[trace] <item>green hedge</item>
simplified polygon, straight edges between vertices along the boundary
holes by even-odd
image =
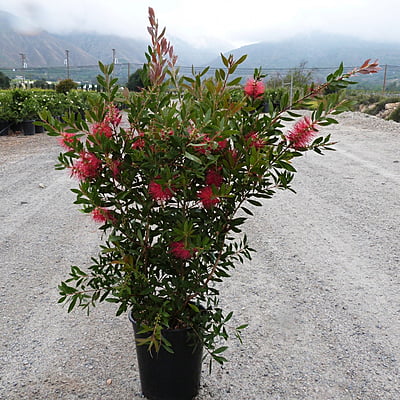
[[[58,93],[54,90],[32,89],[10,89],[10,90],[0,90],[0,120],[18,122],[29,119],[39,119],[38,115],[41,110],[48,110],[54,116],[62,116],[71,113],[84,113],[89,107],[91,97],[99,96],[98,93],[75,90],[66,93]]]

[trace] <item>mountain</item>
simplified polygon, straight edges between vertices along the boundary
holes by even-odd
[[[196,48],[192,46],[188,43],[176,37],[171,37],[169,39],[173,45],[175,54],[179,55],[177,63],[181,66],[191,67],[192,65],[196,66],[200,65],[204,65],[204,63],[215,58],[219,51],[214,48]]]
[[[314,32],[309,34],[301,35],[277,42],[262,42],[245,46],[238,49],[233,49],[225,55],[233,54],[236,59],[244,54],[248,55],[247,60],[240,66],[243,68],[254,68],[262,66],[264,68],[292,68],[300,65],[301,63],[306,62],[308,67],[328,67],[333,68],[339,65],[342,60],[345,66],[357,66],[365,60],[369,58],[374,60],[378,59],[381,65],[387,64],[392,65],[400,65],[400,43],[380,43],[367,41],[344,35],[337,35]],[[217,66],[221,65],[220,59],[216,58],[209,63],[213,66]]]
[[[113,35],[105,35],[94,33],[75,33],[63,35],[57,35],[42,31],[26,34],[14,28],[14,23],[19,18],[8,13],[0,11],[0,68],[20,68],[22,60],[20,54],[24,54],[29,68],[63,66],[66,58],[66,50],[69,50],[69,62],[71,66],[96,65],[99,60],[105,63],[111,63],[114,53],[119,63],[131,63],[139,65],[145,62],[144,54],[149,43],[147,41]],[[196,49],[184,41],[174,37],[172,40],[180,65],[196,65],[215,57],[216,51],[205,49]]]
[[[19,68],[23,62],[21,54],[25,57],[24,59],[30,67],[47,66],[63,66],[66,55],[65,51],[67,48],[82,65],[93,64],[97,62],[96,58],[74,44],[66,40],[57,37],[45,31],[41,31],[29,34],[24,34],[15,30],[12,22],[15,17],[10,14],[4,12],[0,12],[0,66],[4,68]]]
[[[57,35],[60,40],[65,42],[72,43],[79,48],[92,56],[95,61],[91,64],[97,64],[98,59],[104,63],[111,63],[113,60],[113,48],[115,51],[115,57],[119,63],[128,63],[143,64],[145,61],[144,53],[147,48],[147,42],[143,40],[138,40],[130,38],[126,38],[114,35],[102,35],[95,33],[75,33],[77,34]],[[83,65],[77,61],[79,56],[75,58],[75,65]]]
[[[67,50],[69,50],[69,63],[70,67],[92,66],[95,71],[98,60],[107,64],[112,62],[113,53],[121,66],[127,63],[134,64],[126,71],[122,72],[124,78],[145,62],[144,54],[149,43],[145,40],[93,33],[76,33],[65,35],[57,35],[44,31],[31,31],[28,35],[15,28],[15,22],[19,18],[0,10],[0,68],[7,69],[20,68],[22,62],[26,61],[28,68],[44,67],[41,73],[46,74],[46,68],[53,67],[57,70],[63,69]],[[233,54],[236,59],[244,54],[248,55],[247,60],[236,70],[244,76],[253,69],[262,66],[264,70],[279,68],[287,69],[296,67],[305,62],[307,68],[328,68],[332,70],[342,62],[348,67],[360,65],[367,58],[378,59],[381,65],[393,65],[400,66],[400,43],[378,43],[341,35],[325,34],[313,32],[277,42],[261,42],[234,49],[225,54]],[[211,44],[209,49],[198,49],[177,38],[170,38],[178,58],[178,65],[185,67],[195,66],[199,67],[209,65],[213,67],[220,66],[221,61],[215,48],[216,44]],[[75,79],[80,79],[83,70],[73,74]],[[85,79],[97,73],[87,70]],[[63,75],[55,72],[56,79]],[[182,68],[182,71],[187,72],[189,68]]]

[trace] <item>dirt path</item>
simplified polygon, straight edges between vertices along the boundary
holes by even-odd
[[[200,400],[299,400],[398,400],[400,395],[400,126],[356,113],[341,117],[341,125],[328,128],[337,144],[337,151],[321,156],[309,154],[297,163],[299,173],[294,184],[297,194],[282,191],[255,212],[257,216],[248,223],[249,239],[258,251],[252,262],[237,268],[231,279],[224,282],[222,304],[236,312],[234,323],[249,323],[242,345],[232,342],[228,355],[231,361],[222,368],[215,366],[211,376],[204,367]],[[57,284],[66,277],[71,264],[81,265],[97,252],[99,237],[94,223],[75,209],[73,194],[66,190],[74,184],[64,171],[55,171],[53,165],[59,150],[54,138],[41,134],[28,137],[0,137],[0,399],[64,399],[112,400],[141,399],[131,326],[125,317],[115,317],[113,305],[101,305],[89,318],[78,310],[69,315],[58,303]]]

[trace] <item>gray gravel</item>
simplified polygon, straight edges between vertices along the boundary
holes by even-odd
[[[299,173],[294,185],[297,194],[282,191],[255,212],[257,216],[248,223],[248,232],[252,245],[259,250],[252,261],[238,267],[222,289],[222,305],[236,312],[232,325],[248,323],[243,346],[233,340],[228,354],[230,362],[223,367],[215,365],[210,376],[205,363],[199,400],[258,400],[262,399],[303,400],[398,400],[400,396],[400,189],[400,125],[357,113],[347,113],[340,117],[341,125],[326,128],[338,142],[337,151],[321,156],[309,154],[297,163]],[[14,400],[85,399],[111,400],[140,399],[140,386],[131,327],[126,317],[115,317],[115,307],[108,304],[101,305],[88,317],[79,309],[70,314],[58,303],[57,284],[67,276],[70,264],[83,265],[97,251],[100,238],[96,225],[72,204],[74,195],[67,189],[75,184],[64,171],[54,171],[53,166],[59,149],[54,138],[39,134],[32,136],[0,137],[0,399]]]

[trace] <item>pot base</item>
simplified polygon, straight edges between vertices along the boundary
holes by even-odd
[[[145,397],[150,400],[192,400],[199,392],[202,358],[202,347],[199,342],[193,347],[193,336],[190,329],[183,329],[179,330],[167,330],[163,331],[164,337],[171,343],[174,353],[170,353],[161,347],[158,353],[154,350],[150,353],[146,345],[137,345],[136,347],[141,383],[142,392]],[[137,334],[138,328],[130,313],[129,318],[133,325],[136,339],[146,337],[146,334]]]

